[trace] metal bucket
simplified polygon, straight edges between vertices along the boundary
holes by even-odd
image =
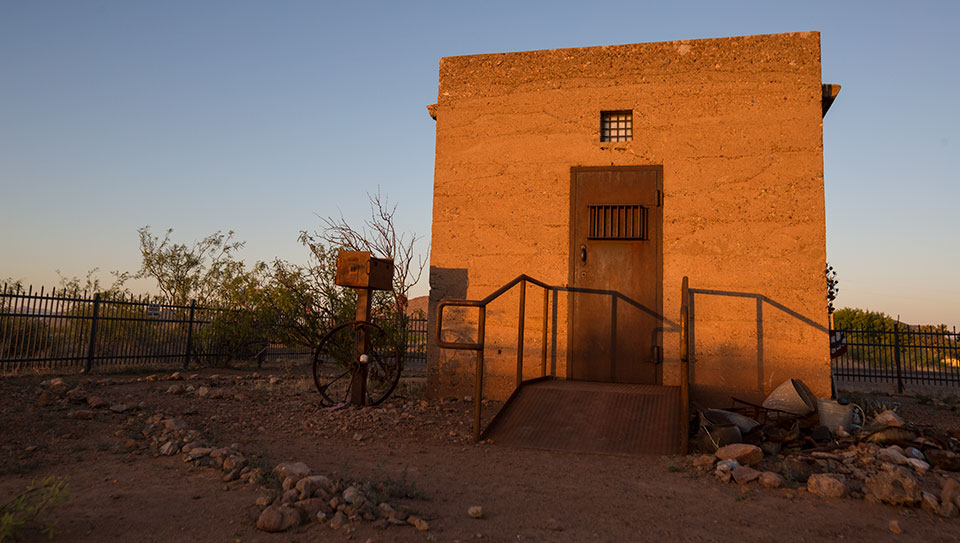
[[[855,404],[849,404],[843,405],[834,400],[822,398],[818,400],[818,409],[820,424],[827,427],[835,435],[841,426],[848,431],[855,425],[861,425],[865,417],[862,408]],[[859,412],[859,416],[855,418],[855,412]]]
[[[808,387],[801,380],[793,379],[789,379],[777,387],[764,401],[762,405],[764,408],[782,411],[799,416],[804,416],[815,411],[817,407],[816,399]]]

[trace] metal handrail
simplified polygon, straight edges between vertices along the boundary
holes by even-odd
[[[476,352],[476,374],[474,404],[474,422],[473,433],[474,441],[480,441],[484,360],[486,306],[518,284],[520,284],[518,333],[516,389],[523,384],[523,351],[526,297],[526,284],[531,283],[544,289],[541,365],[541,378],[546,376],[547,341],[549,301],[549,293],[554,287],[526,275],[522,274],[481,300],[450,299],[442,300],[437,307],[436,343],[441,348],[459,350],[472,350]],[[475,307],[479,309],[477,338],[475,342],[444,341],[442,337],[443,329],[443,312],[446,307]]]

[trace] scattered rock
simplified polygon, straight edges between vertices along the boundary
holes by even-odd
[[[338,511],[330,520],[328,524],[332,529],[338,529],[342,527],[347,521],[347,519],[343,512]]]
[[[782,486],[784,480],[782,476],[776,473],[767,471],[762,473],[759,477],[759,484],[765,488],[771,489],[778,488]]]
[[[70,418],[81,420],[91,420],[95,416],[95,412],[90,410],[75,410],[69,412],[67,416]]]
[[[82,388],[78,387],[68,391],[66,394],[67,399],[72,402],[81,403],[85,401],[87,397],[87,394]]]
[[[751,482],[759,478],[761,474],[761,472],[747,466],[739,466],[732,471],[732,476],[735,481],[740,484],[743,484]]]
[[[931,512],[936,512],[940,504],[940,503],[937,497],[931,493],[922,490],[921,495],[921,505],[922,509]]]
[[[823,497],[838,498],[845,496],[848,491],[847,487],[841,475],[827,474],[813,474],[809,476],[807,483],[807,490],[812,494]]]
[[[234,469],[222,477],[222,481],[226,483],[234,481],[240,478],[240,469]]]
[[[248,461],[245,457],[238,455],[231,455],[226,457],[223,461],[222,468],[226,471],[231,471],[237,469],[241,469],[247,467]]]
[[[468,516],[475,519],[482,519],[484,515],[482,506],[470,506],[467,511]]]
[[[733,459],[738,461],[742,465],[751,465],[760,462],[763,458],[763,453],[761,449],[754,445],[740,443],[736,444],[732,444],[722,447],[716,451],[715,456],[720,460],[724,460]]]
[[[299,492],[295,489],[290,489],[283,492],[281,496],[280,503],[283,504],[292,504],[299,500]]]
[[[920,501],[920,490],[915,480],[899,470],[881,472],[867,479],[866,485],[870,495],[880,502],[896,505],[913,505]]]
[[[902,529],[900,526],[899,522],[896,520],[891,520],[888,526],[890,531],[895,534],[899,535],[902,534]]]
[[[182,394],[185,392],[185,388],[179,384],[173,384],[167,389],[166,393],[176,395]]]
[[[879,451],[877,456],[881,461],[888,462],[898,465],[903,465],[907,464],[907,458],[893,447],[888,447]]]
[[[300,500],[303,500],[314,497],[318,489],[328,490],[331,486],[331,482],[326,476],[318,475],[304,477],[296,482],[295,488],[299,493]]]
[[[159,452],[162,455],[167,456],[171,456],[179,452],[180,448],[178,444],[174,441],[168,441],[160,447]]]
[[[210,393],[210,388],[206,386],[201,386],[197,389],[196,393],[197,397],[202,398],[206,398]]]
[[[52,392],[48,390],[42,390],[38,398],[38,404],[43,407],[48,406],[53,404],[58,400],[58,396]]]
[[[318,513],[324,513],[330,511],[329,507],[325,500],[318,498],[311,498],[298,501],[293,504],[302,511],[308,519],[316,518]]]
[[[886,410],[875,417],[873,421],[876,424],[886,426],[904,427],[904,420],[892,410]]]
[[[953,518],[957,517],[960,511],[955,503],[941,503],[936,510],[936,514],[942,517],[947,518]]]
[[[301,462],[284,462],[277,465],[273,470],[282,478],[291,478],[295,482],[309,475],[311,470],[307,465]]]
[[[54,378],[47,383],[47,387],[50,391],[58,396],[64,396],[72,387],[68,384],[61,378]]]
[[[417,516],[411,515],[407,519],[408,523],[413,526],[419,531],[425,531],[429,530],[429,524],[423,519]]]
[[[162,421],[164,428],[168,430],[177,430],[186,429],[187,426],[182,419],[176,418],[170,418]]]
[[[915,458],[907,458],[907,464],[911,467],[921,475],[925,474],[930,468],[930,465],[926,462],[922,460]]]
[[[940,495],[940,499],[942,503],[952,503],[960,505],[960,482],[952,478],[947,478],[943,484]]]
[[[96,396],[91,396],[87,398],[88,406],[94,409],[105,407],[107,403],[102,397]]]
[[[713,455],[704,454],[698,456],[693,459],[692,463],[694,467],[699,468],[711,468],[716,461],[716,457]]]
[[[285,531],[299,524],[300,522],[300,512],[292,507],[271,505],[264,509],[257,521],[256,526],[259,530],[270,532],[280,532]]]

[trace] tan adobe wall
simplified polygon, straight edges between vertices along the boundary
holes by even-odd
[[[568,284],[571,166],[663,165],[663,242],[664,384],[678,384],[678,332],[681,278],[688,275],[694,292],[693,398],[726,405],[731,395],[757,401],[788,377],[802,378],[818,395],[829,395],[829,361],[825,291],[825,230],[822,154],[821,87],[819,36],[818,32],[452,57],[440,61],[430,287],[431,320],[437,302],[444,297],[482,298],[522,272],[554,285]],[[502,396],[511,390],[515,368],[517,296],[513,291],[491,307],[487,317],[488,395]],[[431,344],[428,353],[428,389],[433,396],[471,395],[474,379],[473,353],[440,350]],[[566,296],[560,291],[550,312],[549,372],[566,376]],[[601,110],[633,110],[634,140],[625,144],[598,141]],[[539,364],[542,301],[540,289],[528,289],[526,365],[533,376]],[[474,324],[461,322],[449,337],[473,337]]]

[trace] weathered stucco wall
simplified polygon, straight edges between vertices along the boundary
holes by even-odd
[[[568,283],[571,166],[663,165],[663,242],[664,384],[678,383],[680,283],[688,275],[693,293],[693,395],[701,401],[727,403],[731,395],[756,401],[788,377],[802,378],[818,395],[829,395],[829,359],[825,289],[825,232],[822,156],[821,89],[819,33],[804,33],[452,57],[440,61],[431,265],[431,320],[438,300],[448,297],[481,299],[522,272],[557,286]],[[513,291],[490,308],[487,317],[488,394],[496,396],[510,391],[515,372],[517,296]],[[474,354],[441,350],[431,344],[428,353],[428,389],[435,396],[473,394]],[[566,296],[560,291],[551,302],[548,371],[556,376],[566,376]],[[528,289],[526,370],[530,376],[539,370],[542,299],[540,289]],[[633,110],[633,142],[600,143],[600,111]],[[457,325],[455,313],[446,316],[451,337],[473,337],[472,310]]]

